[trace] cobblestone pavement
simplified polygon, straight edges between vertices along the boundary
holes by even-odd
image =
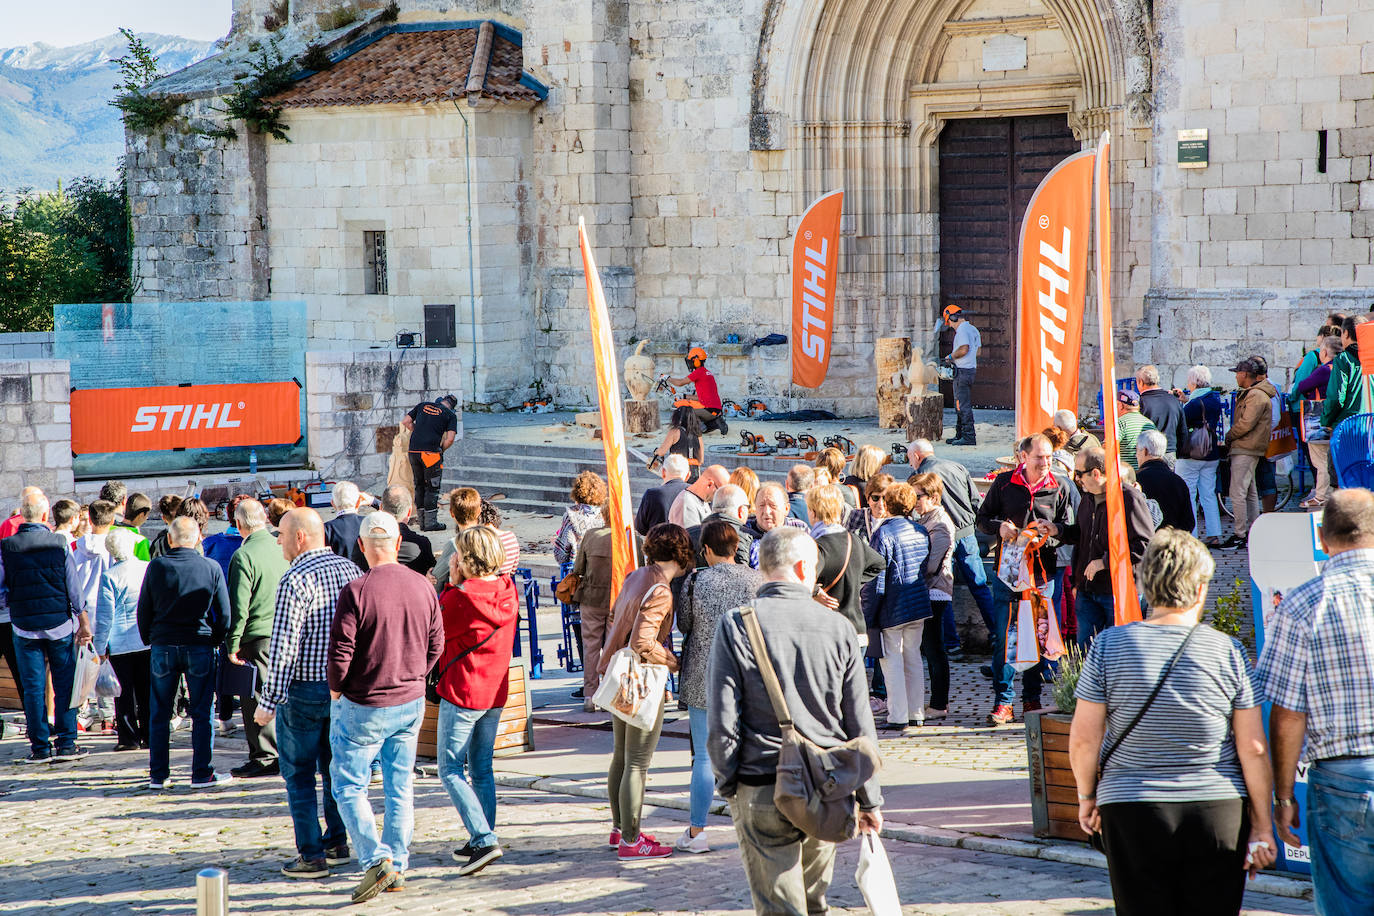
[[[210,865],[228,869],[232,911],[275,914],[329,913],[348,908],[348,894],[359,875],[355,867],[339,868],[327,881],[292,881],[277,870],[292,855],[290,822],[280,779],[242,780],[215,792],[196,793],[187,788],[188,737],[178,732],[172,753],[174,788],[165,794],[146,791],[146,756],[111,753],[109,738],[86,738],[95,754],[81,763],[31,767],[7,763],[24,752],[23,739],[0,741],[0,865],[8,879],[0,885],[0,913],[193,914],[196,871]],[[639,913],[749,913],[747,887],[729,821],[715,817],[710,834],[716,850],[705,856],[677,855],[665,861],[622,867],[604,845],[609,811],[603,802],[526,790],[500,789],[499,829],[509,855],[478,876],[462,879],[448,853],[463,841],[462,828],[437,779],[416,781],[416,828],[407,890],[356,907],[359,912],[549,914]],[[1107,873],[1095,868],[889,840],[887,844],[907,914],[1110,914]],[[831,902],[838,913],[865,912],[852,878],[858,850],[851,843],[840,852]],[[1253,894],[1247,899],[1250,914],[1311,914],[1311,903]],[[670,842],[685,824],[683,811],[649,809],[645,826]],[[242,759],[217,749],[216,762],[222,769]]]

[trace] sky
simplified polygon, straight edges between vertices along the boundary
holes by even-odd
[[[0,47],[14,47],[41,41],[59,47],[79,44],[109,35],[122,26],[137,32],[153,32],[203,40],[216,39],[228,33],[232,4],[232,0],[38,0],[3,0],[4,13],[0,31]]]

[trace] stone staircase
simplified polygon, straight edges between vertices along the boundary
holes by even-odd
[[[570,503],[569,490],[576,474],[590,468],[605,477],[605,458],[600,443],[586,445],[540,445],[503,442],[496,438],[470,436],[462,440],[457,461],[451,455],[445,463],[443,489],[472,485],[483,497],[504,496],[496,503],[503,513],[524,512],[560,517]],[[660,477],[629,456],[631,495],[636,506],[643,491],[660,483]]]

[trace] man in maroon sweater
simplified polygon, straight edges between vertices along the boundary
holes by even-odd
[[[413,824],[413,773],[418,732],[425,710],[425,677],[442,651],[444,636],[440,609],[431,583],[423,576],[397,563],[401,534],[395,517],[376,511],[364,519],[359,538],[370,570],[342,588],[331,627],[327,671],[332,700],[330,727],[332,793],[365,874],[351,895],[354,903],[370,899],[381,892],[403,888]],[[372,760],[380,759],[385,797],[384,832],[379,840],[368,792]]]

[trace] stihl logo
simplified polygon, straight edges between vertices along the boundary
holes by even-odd
[[[234,409],[241,411],[245,408],[245,403],[241,401],[236,405],[228,403],[147,406],[138,408],[130,432],[135,433],[176,430],[219,429],[239,428],[241,420],[230,418]]]
[[[1066,226],[1062,232],[1062,247],[1057,250],[1047,241],[1040,241],[1038,275],[1048,286],[1038,292],[1040,345],[1042,361],[1040,369],[1040,408],[1052,416],[1059,408],[1060,398],[1055,380],[1063,376],[1064,366],[1050,342],[1051,337],[1062,349],[1066,342],[1065,325],[1069,319],[1068,302],[1070,287],[1070,266],[1072,235],[1070,228]]]
[[[806,245],[803,266],[804,277],[803,282],[802,349],[807,356],[823,362],[826,357],[828,288],[824,285],[827,279],[826,265],[828,250],[828,239],[822,236],[819,251]],[[820,333],[813,333],[812,328],[818,328]]]

